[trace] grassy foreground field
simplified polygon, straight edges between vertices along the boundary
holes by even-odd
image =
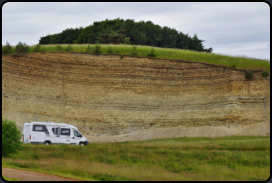
[[[188,61],[203,62],[208,63],[228,66],[233,67],[240,69],[262,70],[266,69],[270,71],[270,62],[266,60],[257,59],[253,58],[241,57],[236,57],[209,53],[178,49],[164,48],[136,45],[137,48],[135,53],[139,56],[147,56],[151,51],[154,47],[154,53],[156,54],[155,58],[179,59]],[[132,55],[132,51],[133,47],[132,45],[126,45],[122,44],[118,45],[110,44],[101,44],[102,54],[109,54],[109,46],[112,53],[116,54],[125,55]],[[68,44],[62,44],[58,45],[41,45],[40,50],[44,52],[57,52],[57,46],[61,46],[63,51],[68,47]],[[72,44],[71,47],[73,52],[85,52],[88,44]],[[30,47],[30,52],[34,52],[35,45]],[[94,47],[95,45],[90,44],[90,47]],[[14,46],[13,49],[14,52]],[[3,50],[3,45],[2,48]]]
[[[10,178],[3,176],[4,180],[9,181],[20,181],[20,180],[12,178]]]
[[[51,146],[26,144],[23,151],[7,158],[2,158],[2,167],[8,167],[19,168],[67,176],[83,180],[167,180],[179,180],[184,181],[189,180],[196,181],[200,180],[207,181],[231,181],[235,180],[246,181],[264,181],[268,179],[270,175],[270,136],[230,136],[232,137],[209,138],[185,138],[157,139],[144,141],[117,143],[93,143],[86,147],[67,145],[49,145]]]

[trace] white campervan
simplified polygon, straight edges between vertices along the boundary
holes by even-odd
[[[85,145],[89,144],[87,140],[78,130],[75,126],[67,124],[62,123],[46,122],[33,122],[29,123],[24,123],[23,132],[23,143],[43,143],[47,145],[52,144],[61,144],[59,143],[66,144]]]

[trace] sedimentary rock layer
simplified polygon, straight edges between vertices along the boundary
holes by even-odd
[[[68,123],[76,126],[83,134],[92,135],[110,134],[110,135],[126,133],[140,129],[182,126],[244,126],[254,123],[270,121],[270,76],[263,78],[260,71],[254,71],[254,79],[250,80],[245,78],[246,71],[227,67],[201,63],[176,60],[126,56],[122,60],[119,55],[99,55],[76,53],[30,53],[32,54],[8,55],[2,55],[2,117],[14,120],[22,131],[22,123],[36,121],[50,121]]]

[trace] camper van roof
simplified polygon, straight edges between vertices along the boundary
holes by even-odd
[[[53,125],[64,125],[69,126],[73,128],[74,128],[78,129],[74,126],[69,124],[63,123],[55,123],[50,121],[44,122],[34,122],[36,121],[30,123],[35,124],[40,124]]]

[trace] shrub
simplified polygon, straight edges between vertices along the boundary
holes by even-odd
[[[66,51],[73,51],[73,50],[70,44],[69,44],[65,50]]]
[[[250,72],[247,72],[246,77],[247,79],[251,79],[255,76],[254,75],[252,71],[248,71]]]
[[[59,44],[58,46],[57,44],[56,49],[58,52],[63,51],[63,49]]]
[[[266,71],[263,71],[261,75],[266,78],[269,74],[268,70],[264,70]]]
[[[123,59],[124,55],[120,55],[120,58]]]
[[[132,55],[137,55],[137,47],[134,45],[132,49]]]
[[[100,43],[98,42],[96,42],[96,44],[94,48],[94,53],[97,54],[101,54],[102,53],[102,49]]]
[[[129,37],[125,37],[124,40],[124,44],[128,44],[126,45],[130,44],[130,40],[129,42],[130,38]]]
[[[40,49],[41,45],[39,44],[38,44],[34,47],[34,52],[40,52],[41,50]]]
[[[8,54],[12,53],[12,47],[7,41],[6,44],[3,48],[2,46],[2,54]]]
[[[156,55],[154,52],[154,51],[153,47],[151,51],[147,56],[151,57],[155,57]]]
[[[236,68],[236,65],[234,64],[230,67],[235,68]]]
[[[87,47],[85,52],[87,53],[91,53],[93,49],[94,48],[89,47],[91,46],[89,44],[88,47]]]
[[[22,43],[19,41],[20,42],[16,45],[15,49],[15,53],[28,53],[30,49],[28,45],[26,43]]]
[[[20,140],[22,136],[21,132],[17,128],[17,126],[15,122],[10,120],[4,119],[2,116],[2,157],[6,157],[11,153],[18,153],[21,149],[22,151],[22,143]]]
[[[113,49],[110,47],[108,47],[107,53],[110,54],[114,53],[113,52]]]

